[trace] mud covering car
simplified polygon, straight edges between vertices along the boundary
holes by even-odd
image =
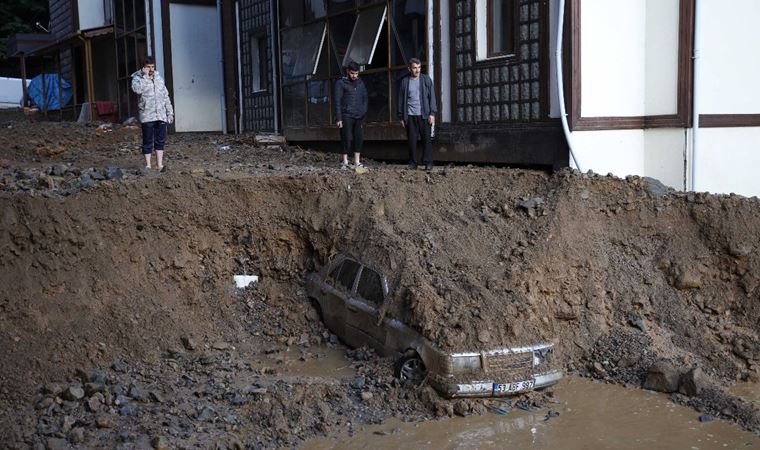
[[[563,375],[559,362],[554,360],[553,343],[542,342],[526,345],[491,348],[475,348],[465,352],[446,352],[401,320],[381,314],[382,305],[393,296],[386,275],[349,255],[339,255],[318,272],[310,273],[306,279],[306,291],[327,327],[348,345],[356,348],[366,346],[373,348],[379,355],[396,357],[395,374],[404,382],[419,383],[426,380],[443,396],[448,398],[502,396],[543,388],[557,383]]]

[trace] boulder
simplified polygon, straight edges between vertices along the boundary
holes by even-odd
[[[667,393],[672,393],[678,390],[681,376],[680,372],[668,361],[662,360],[657,362],[651,367],[645,380],[643,386],[644,389]]]
[[[693,397],[699,395],[704,388],[706,383],[706,379],[703,371],[698,367],[696,367],[681,376],[680,381],[680,385],[678,391],[682,394]]]

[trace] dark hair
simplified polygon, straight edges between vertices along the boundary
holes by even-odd
[[[151,64],[155,65],[155,58],[152,56],[146,56],[143,61],[143,67],[146,65]]]
[[[357,72],[360,70],[360,66],[354,61],[349,61],[346,67],[346,70],[349,71]]]
[[[416,64],[421,65],[421,61],[417,58],[411,58],[408,65],[411,67],[412,64]]]

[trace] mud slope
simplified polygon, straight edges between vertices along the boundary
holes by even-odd
[[[2,409],[9,416],[26,407],[42,383],[69,377],[77,369],[107,365],[118,360],[153,364],[188,336],[200,342],[240,342],[265,329],[288,342],[306,332],[320,340],[321,331],[302,289],[303,276],[340,252],[350,252],[389,274],[394,297],[383,312],[404,319],[430,339],[449,349],[468,349],[553,340],[569,369],[598,378],[641,385],[654,364],[664,361],[683,370],[699,367],[706,374],[700,393],[673,399],[735,419],[750,429],[760,429],[758,409],[723,392],[718,385],[760,378],[760,248],[760,204],[756,198],[671,192],[651,180],[587,176],[567,171],[551,175],[523,170],[459,167],[440,168],[431,173],[406,171],[374,164],[369,174],[341,173],[310,152],[299,149],[265,149],[237,140],[232,151],[220,154],[210,137],[176,142],[170,173],[144,176],[130,172],[123,178],[80,184],[85,168],[72,175],[71,164],[135,164],[131,155],[120,157],[119,148],[135,144],[129,130],[115,130],[99,154],[85,145],[50,155],[40,151],[60,141],[41,138],[13,146],[4,155],[0,191],[0,327]],[[265,297],[259,313],[243,311],[230,283],[233,273],[257,274],[281,286]],[[250,313],[266,319],[269,310],[277,311],[278,332],[271,323],[250,324]],[[56,179],[50,165],[66,163],[68,168]],[[77,187],[60,188],[77,175]]]

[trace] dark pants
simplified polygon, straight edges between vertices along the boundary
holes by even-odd
[[[405,125],[408,141],[410,163],[417,164],[418,162],[417,143],[418,137],[422,139],[423,147],[422,163],[426,165],[433,163],[432,152],[432,146],[430,134],[430,126],[426,117],[409,115],[407,118]]]
[[[144,154],[151,154],[154,149],[158,151],[163,151],[165,146],[166,130],[167,129],[166,122],[160,121],[154,121],[142,123],[142,137],[143,141],[142,152]]]
[[[341,140],[344,154],[347,154],[351,152],[357,153],[361,153],[363,142],[363,119],[359,119],[347,117],[342,118],[343,125],[340,131]]]

